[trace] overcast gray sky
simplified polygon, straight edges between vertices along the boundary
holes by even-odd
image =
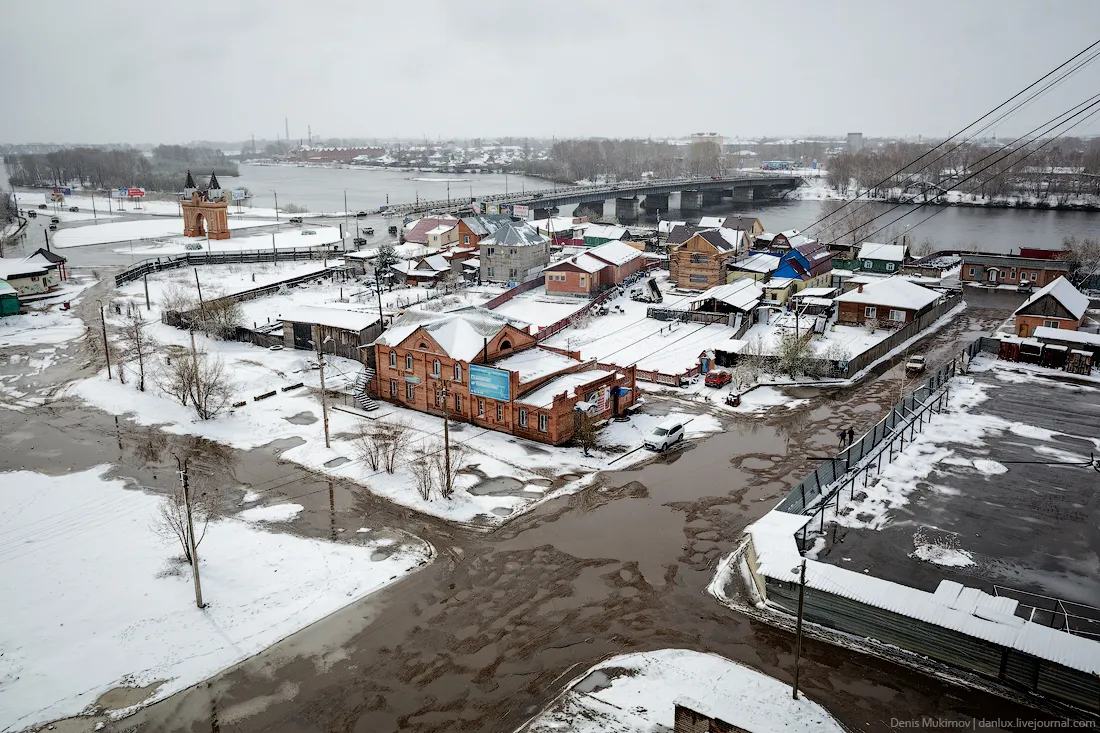
[[[0,142],[173,142],[275,138],[289,116],[291,138],[306,137],[306,124],[325,137],[678,136],[701,130],[734,136],[828,134],[861,131],[870,136],[943,135],[962,127],[1100,37],[1100,0],[936,0],[919,2],[818,0],[641,0],[525,2],[521,0],[351,0],[191,2],[52,1],[4,3],[0,25],[0,70],[13,82],[0,112]],[[997,134],[1020,134],[1100,90],[1100,59],[996,129]],[[1075,132],[1100,134],[1099,117]]]

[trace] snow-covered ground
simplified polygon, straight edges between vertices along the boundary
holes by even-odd
[[[126,213],[176,217],[180,217],[180,207],[176,200],[160,200],[147,198],[131,200],[127,199],[122,201],[122,210]],[[52,216],[55,207],[46,193],[18,191],[16,195],[19,206],[25,208],[36,208],[39,204],[46,203],[49,207],[48,211]],[[228,206],[228,212],[233,216],[243,216],[275,219],[276,213],[274,208],[251,208],[246,204],[241,206],[239,212],[237,204],[233,203]],[[82,214],[87,212],[88,218],[92,218],[93,198],[89,195],[79,193],[65,197],[64,205],[60,207],[63,211],[72,206],[77,206]],[[108,206],[108,199],[103,195],[95,195],[94,200],[95,210],[100,218],[119,209],[119,200],[113,198]],[[63,221],[75,220],[61,216]],[[283,213],[281,217],[288,217],[292,215]],[[48,212],[40,210],[40,216]]]
[[[313,273],[322,273],[327,269],[342,264],[342,259],[331,259],[326,266],[323,260],[293,261],[278,263],[264,263],[205,265],[197,268],[203,296],[206,299],[242,292],[284,280]],[[166,270],[152,274],[148,278],[148,288],[151,300],[155,305],[160,303],[166,291],[180,288],[187,290],[197,301],[198,294],[194,270],[190,268],[180,268],[173,270]],[[144,307],[144,282],[139,280],[127,284],[117,290],[119,294],[140,301]]]
[[[273,245],[280,250],[318,247],[340,243],[339,229],[335,227],[306,227],[301,229],[294,227],[285,227],[277,233],[249,233],[234,236],[225,240],[208,240],[204,238],[187,238],[182,235],[161,241],[152,241],[139,246],[118,248],[115,252],[139,254],[150,256],[164,256],[195,252],[230,252],[256,250],[271,250]],[[230,229],[235,231],[244,227],[262,226],[275,223],[270,221],[259,221],[251,222],[230,219]],[[189,245],[200,244],[201,250],[188,250]],[[312,235],[303,234],[304,231],[314,231]]]
[[[843,729],[824,708],[803,696],[793,701],[789,685],[718,655],[680,649],[662,649],[656,651],[619,655],[606,660],[590,669],[545,710],[521,729],[525,733],[549,733],[553,732],[594,733],[613,730],[617,733],[649,733],[672,730],[675,721],[674,707],[677,702],[696,711],[754,733],[842,733]]]
[[[0,347],[37,345],[62,343],[81,337],[85,331],[83,322],[71,311],[64,311],[57,305],[44,310],[34,309],[30,306],[24,306],[24,313],[0,318]]]
[[[183,234],[183,219],[179,217],[152,217],[145,219],[119,221],[96,225],[60,229],[51,236],[51,244],[60,249],[73,247],[179,235]],[[230,218],[229,227],[231,231],[253,227],[274,224],[274,221]]]
[[[374,541],[358,533],[339,543],[268,532],[254,524],[230,517],[211,524],[199,549],[204,609],[196,609],[189,566],[176,560],[182,553],[176,540],[167,541],[152,529],[162,497],[125,487],[123,480],[105,478],[110,465],[60,477],[28,472],[9,472],[1,477],[0,514],[7,518],[0,556],[0,582],[8,598],[0,630],[0,721],[13,729],[77,714],[114,687],[151,687],[143,704],[164,698],[254,654],[307,625],[411,572],[432,556],[430,548],[416,540],[404,545]]]

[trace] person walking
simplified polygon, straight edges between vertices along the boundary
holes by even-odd
[[[847,433],[846,429],[842,429],[837,432],[837,435],[839,440],[838,444],[838,448],[843,448],[845,441]]]
[[[854,442],[854,431],[850,426],[847,430],[847,443],[850,448]]]

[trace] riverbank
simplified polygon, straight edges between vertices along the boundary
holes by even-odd
[[[829,185],[821,178],[806,184],[790,194],[791,199],[807,201],[851,201],[858,200],[886,204],[898,204],[918,206],[961,207],[1047,211],[1100,212],[1100,196],[1088,195],[1079,196],[1069,199],[1056,195],[1041,197],[1028,196],[1020,194],[1007,196],[985,197],[956,190],[948,191],[927,199],[923,194],[907,194],[900,188],[886,189],[875,195],[861,193],[854,197]]]

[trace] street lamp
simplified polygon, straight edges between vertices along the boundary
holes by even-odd
[[[277,222],[279,221],[279,210],[277,198],[277,193],[273,188],[269,190],[274,194],[275,204],[275,210]]]
[[[796,652],[792,698],[798,700],[799,666],[802,636],[803,614],[803,606],[805,586],[806,560],[803,557],[800,567],[792,568],[791,572],[800,574],[800,579],[796,631]]]

